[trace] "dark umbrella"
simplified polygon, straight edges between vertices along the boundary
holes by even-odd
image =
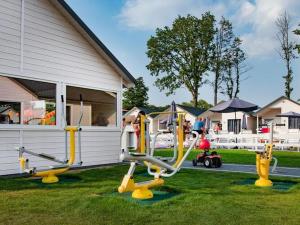
[[[236,126],[236,112],[240,111],[245,112],[250,112],[255,110],[259,107],[256,105],[240,99],[239,98],[235,98],[228,101],[227,101],[215,106],[209,110],[213,112],[225,113],[229,113],[234,112],[235,114],[235,123],[234,125],[235,129],[235,133],[237,133]]]
[[[177,112],[176,105],[174,101],[172,101],[171,106],[171,113],[169,117],[168,118],[167,124],[168,126],[172,126],[174,121],[176,121],[176,120],[178,116],[177,117]]]
[[[242,129],[247,130],[247,122],[246,115],[244,112],[242,120]]]
[[[283,113],[275,116],[280,117],[288,117],[289,124],[292,123],[297,123],[297,121],[290,120],[290,118],[300,118],[300,114],[292,111],[288,111],[290,112]],[[300,126],[298,121],[298,125],[295,126],[299,127]]]
[[[280,117],[287,117],[300,118],[300,114],[292,111],[288,111],[290,112],[283,113],[275,116]]]
[[[210,117],[206,117],[205,122],[205,129],[208,131],[210,128],[210,122],[211,122],[209,118]]]

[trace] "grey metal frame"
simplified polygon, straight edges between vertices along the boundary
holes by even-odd
[[[129,173],[131,171],[132,173],[133,167],[133,162],[135,167],[136,162],[148,162],[148,172],[149,174],[154,176],[155,177],[170,177],[177,173],[180,169],[183,163],[189,154],[192,150],[199,139],[199,135],[198,133],[193,131],[193,132],[196,136],[196,137],[185,154],[184,155],[180,162],[175,166],[173,166],[156,158],[150,154],[148,154],[152,152],[148,152],[145,154],[134,154],[136,153],[131,154],[127,151],[123,151],[120,156],[120,160],[123,161],[127,161],[125,160],[131,161],[131,166],[127,174],[132,175],[134,174]],[[161,168],[160,172],[152,172],[151,170],[151,166],[153,165],[157,166]]]

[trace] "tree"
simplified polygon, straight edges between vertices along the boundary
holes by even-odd
[[[236,98],[240,92],[240,88],[241,78],[242,74],[246,73],[250,68],[245,64],[246,57],[245,53],[241,48],[241,46],[242,42],[240,38],[236,37],[228,50],[226,51],[224,63],[225,67],[225,73],[224,77],[225,89],[226,90],[222,92],[225,94],[230,98],[228,99]]]
[[[300,53],[300,44],[296,44],[295,47],[297,50],[299,55]],[[297,29],[293,31],[295,33],[293,34],[300,35],[300,29]],[[298,25],[299,27],[300,25],[300,24]]]
[[[145,86],[144,81],[142,77],[140,77],[136,79],[136,82],[135,87],[128,88],[123,94],[123,108],[128,110],[136,106],[137,107],[144,107],[148,105],[148,93],[149,88]]]
[[[195,107],[198,103],[199,89],[204,82],[204,75],[209,69],[209,63],[212,52],[213,37],[215,32],[214,27],[215,20],[213,15],[208,12],[199,18],[189,15],[186,17],[179,16],[173,23],[171,27],[165,27],[162,29],[157,29],[155,36],[151,36],[147,43],[147,55],[151,62],[146,66],[150,71],[151,75],[156,77],[155,85],[162,91],[162,90],[166,91],[166,95],[172,94],[179,88],[184,86],[191,93]]]
[[[225,65],[226,57],[226,53],[231,46],[234,37],[232,29],[232,24],[227,20],[223,17],[222,17],[219,23],[219,27],[217,29],[216,27],[216,32],[214,40],[213,51],[213,56],[211,60],[211,70],[214,74],[214,78],[212,84],[214,92],[214,105],[216,105],[218,100],[217,95],[218,97],[218,92],[220,92],[221,87],[224,80],[223,77],[223,72],[224,74],[226,68]]]
[[[200,99],[198,102],[196,107],[199,108],[207,110],[213,106],[213,105],[210,104],[206,101],[204,99]],[[183,102],[182,105],[186,106],[190,106],[195,107],[194,104],[194,102],[192,101],[188,102]]]
[[[151,105],[147,105],[147,109],[151,110],[152,111],[158,112],[162,112],[166,110],[166,109],[170,107],[170,105],[160,106]]]
[[[285,93],[286,97],[290,99],[291,98],[291,94],[293,90],[292,86],[293,74],[292,68],[291,65],[292,60],[295,59],[294,51],[295,45],[292,41],[291,42],[289,37],[290,27],[290,20],[288,15],[287,12],[285,12],[279,16],[276,21],[276,25],[278,29],[277,35],[276,36],[280,44],[280,48],[279,53],[280,56],[284,62],[286,69],[286,75],[282,77],[285,79]]]

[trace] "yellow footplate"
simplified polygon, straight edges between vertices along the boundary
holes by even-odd
[[[153,198],[153,194],[151,190],[149,189],[158,186],[160,186],[164,184],[164,180],[160,178],[156,178],[152,180],[144,182],[136,183],[134,181],[133,177],[129,175],[125,175],[121,184],[118,189],[119,193],[130,192],[132,192],[132,197],[138,199],[148,199]]]

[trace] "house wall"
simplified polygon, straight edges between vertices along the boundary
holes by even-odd
[[[120,76],[95,49],[66,19],[48,0],[1,0],[0,5],[0,75],[39,80],[56,83],[58,91],[57,102],[61,93],[65,94],[65,85],[69,85],[94,89],[110,91],[117,93],[118,117],[116,127],[83,127],[82,136],[82,148],[83,166],[94,165],[119,162],[120,148],[120,131],[122,81]],[[18,153],[14,147],[23,146],[32,151],[45,153],[60,157],[64,157],[64,134],[62,121],[58,121],[58,125],[54,127],[32,127],[20,126],[10,127],[0,126],[0,175],[17,173],[19,169],[18,162]],[[44,167],[50,164],[45,161],[31,156],[32,166]],[[62,109],[59,103],[56,111],[59,116]]]
[[[17,101],[15,102],[31,101],[38,100],[38,98],[32,94],[28,91],[27,91],[22,87],[15,82],[6,77],[1,76],[1,73],[0,76],[0,92],[1,100],[6,101]],[[12,96],[18,96],[17,98],[13,98]]]
[[[222,126],[222,130],[227,131],[228,129],[228,120],[231,119],[235,119],[235,113],[222,113],[222,121],[221,119]],[[248,130],[252,130],[252,132],[256,132],[256,123],[247,113],[246,115],[246,119],[248,123],[247,126],[248,126]],[[236,119],[240,119],[242,123],[243,116],[244,114],[244,112],[236,112]]]
[[[292,132],[297,130],[289,129],[288,128],[288,118],[286,117],[276,117],[276,115],[283,113],[285,113],[291,111],[295,112],[300,113],[300,105],[286,99],[280,99],[280,100],[276,102],[260,113],[258,113],[258,116],[264,120],[267,119],[272,119],[277,123],[287,124],[285,125],[287,126],[276,127],[274,128],[275,132],[282,133],[286,133],[290,131]]]

